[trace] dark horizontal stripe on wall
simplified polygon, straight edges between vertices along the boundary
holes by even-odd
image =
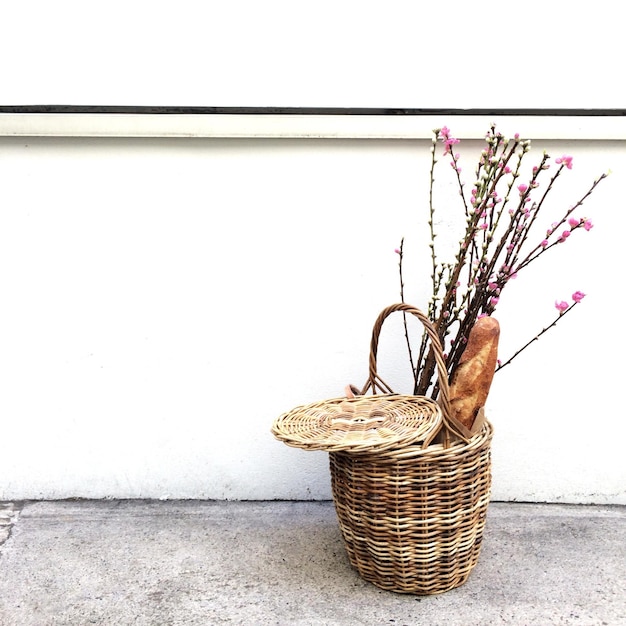
[[[36,105],[6,106],[0,105],[0,113],[23,114],[127,114],[162,115],[182,114],[207,115],[357,115],[402,116],[460,115],[469,116],[620,116],[626,116],[626,109],[588,109],[572,108],[568,109],[558,108],[471,108],[467,109],[451,108],[390,108],[336,107],[214,107],[192,106],[124,106],[74,105]]]

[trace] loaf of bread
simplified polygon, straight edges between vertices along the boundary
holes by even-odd
[[[497,363],[497,353],[500,330],[498,321],[494,318],[486,316],[478,319],[470,332],[467,343],[456,368],[451,377],[450,384],[450,401],[452,416],[471,430],[480,409],[485,405]]]

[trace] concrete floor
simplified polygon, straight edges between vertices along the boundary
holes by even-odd
[[[433,626],[538,625],[626,626],[626,507],[584,506],[491,503],[480,561],[464,586],[438,596],[420,597],[385,592],[362,580],[347,562],[332,502],[93,501],[0,503],[0,626],[168,625],[307,626]]]

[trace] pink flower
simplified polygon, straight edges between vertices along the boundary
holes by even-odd
[[[491,297],[489,302],[491,306],[495,306],[494,307],[498,304],[499,300],[499,298],[495,296],[493,297]]]
[[[528,185],[524,184],[520,184],[517,188],[520,193],[520,197],[521,196],[528,190]]]
[[[572,231],[566,230],[564,230],[560,237],[558,241],[562,243],[563,242],[570,236],[571,232]]]
[[[568,303],[564,301],[555,301],[555,306],[559,312],[559,314],[563,314],[569,307]]]
[[[572,166],[573,156],[564,155],[563,156],[556,159],[555,158],[555,162],[558,164],[564,164],[568,169],[572,169]]]
[[[581,302],[583,298],[587,295],[580,291],[576,291],[572,296],[573,301],[577,303]]]
[[[401,253],[400,249],[396,248],[394,251],[396,254],[400,255]]]
[[[573,228],[578,226],[580,224],[580,220],[579,220],[575,218],[570,218],[568,221],[569,225]]]
[[[460,140],[450,136],[450,131],[446,125],[439,130],[440,137],[444,143],[445,147],[444,151],[444,155],[451,153],[451,147],[456,144],[460,143]]]
[[[541,242],[541,247],[546,248],[548,245],[548,241],[549,240],[545,239]]]
[[[593,224],[591,220],[586,218],[585,217],[582,221],[584,229],[587,231],[591,230],[591,229],[593,226]]]
[[[444,142],[445,146],[444,152],[443,154],[445,155],[451,153],[451,147],[456,144],[457,144],[461,141],[459,140],[451,137],[447,137]]]

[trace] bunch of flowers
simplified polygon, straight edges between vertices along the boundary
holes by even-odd
[[[608,174],[602,174],[579,200],[567,209],[547,228],[538,219],[540,212],[545,212],[546,200],[558,178],[573,167],[573,158],[566,154],[552,161],[546,152],[522,181],[522,164],[530,149],[530,141],[521,139],[517,134],[511,139],[504,137],[493,124],[486,136],[486,145],[480,155],[471,189],[467,189],[463,181],[459,155],[454,149],[459,142],[446,127],[435,129],[431,151],[429,215],[432,293],[428,306],[428,313],[446,350],[446,365],[450,375],[454,372],[467,341],[468,334],[479,317],[494,314],[505,287],[523,270],[568,241],[572,234],[591,231],[593,224],[590,219],[580,214],[583,203]],[[454,179],[459,191],[465,228],[454,257],[449,261],[440,260],[436,244],[434,177],[438,151],[449,158]],[[416,353],[412,350],[405,317],[405,332],[414,379],[414,394],[437,396],[437,389],[431,387],[435,371],[435,360],[424,333]],[[505,362],[498,365],[500,370],[581,302],[585,294],[577,290],[572,296],[573,304],[556,300],[557,315],[553,322],[536,335]],[[400,295],[404,303],[403,253],[404,239],[397,251],[399,258]]]

